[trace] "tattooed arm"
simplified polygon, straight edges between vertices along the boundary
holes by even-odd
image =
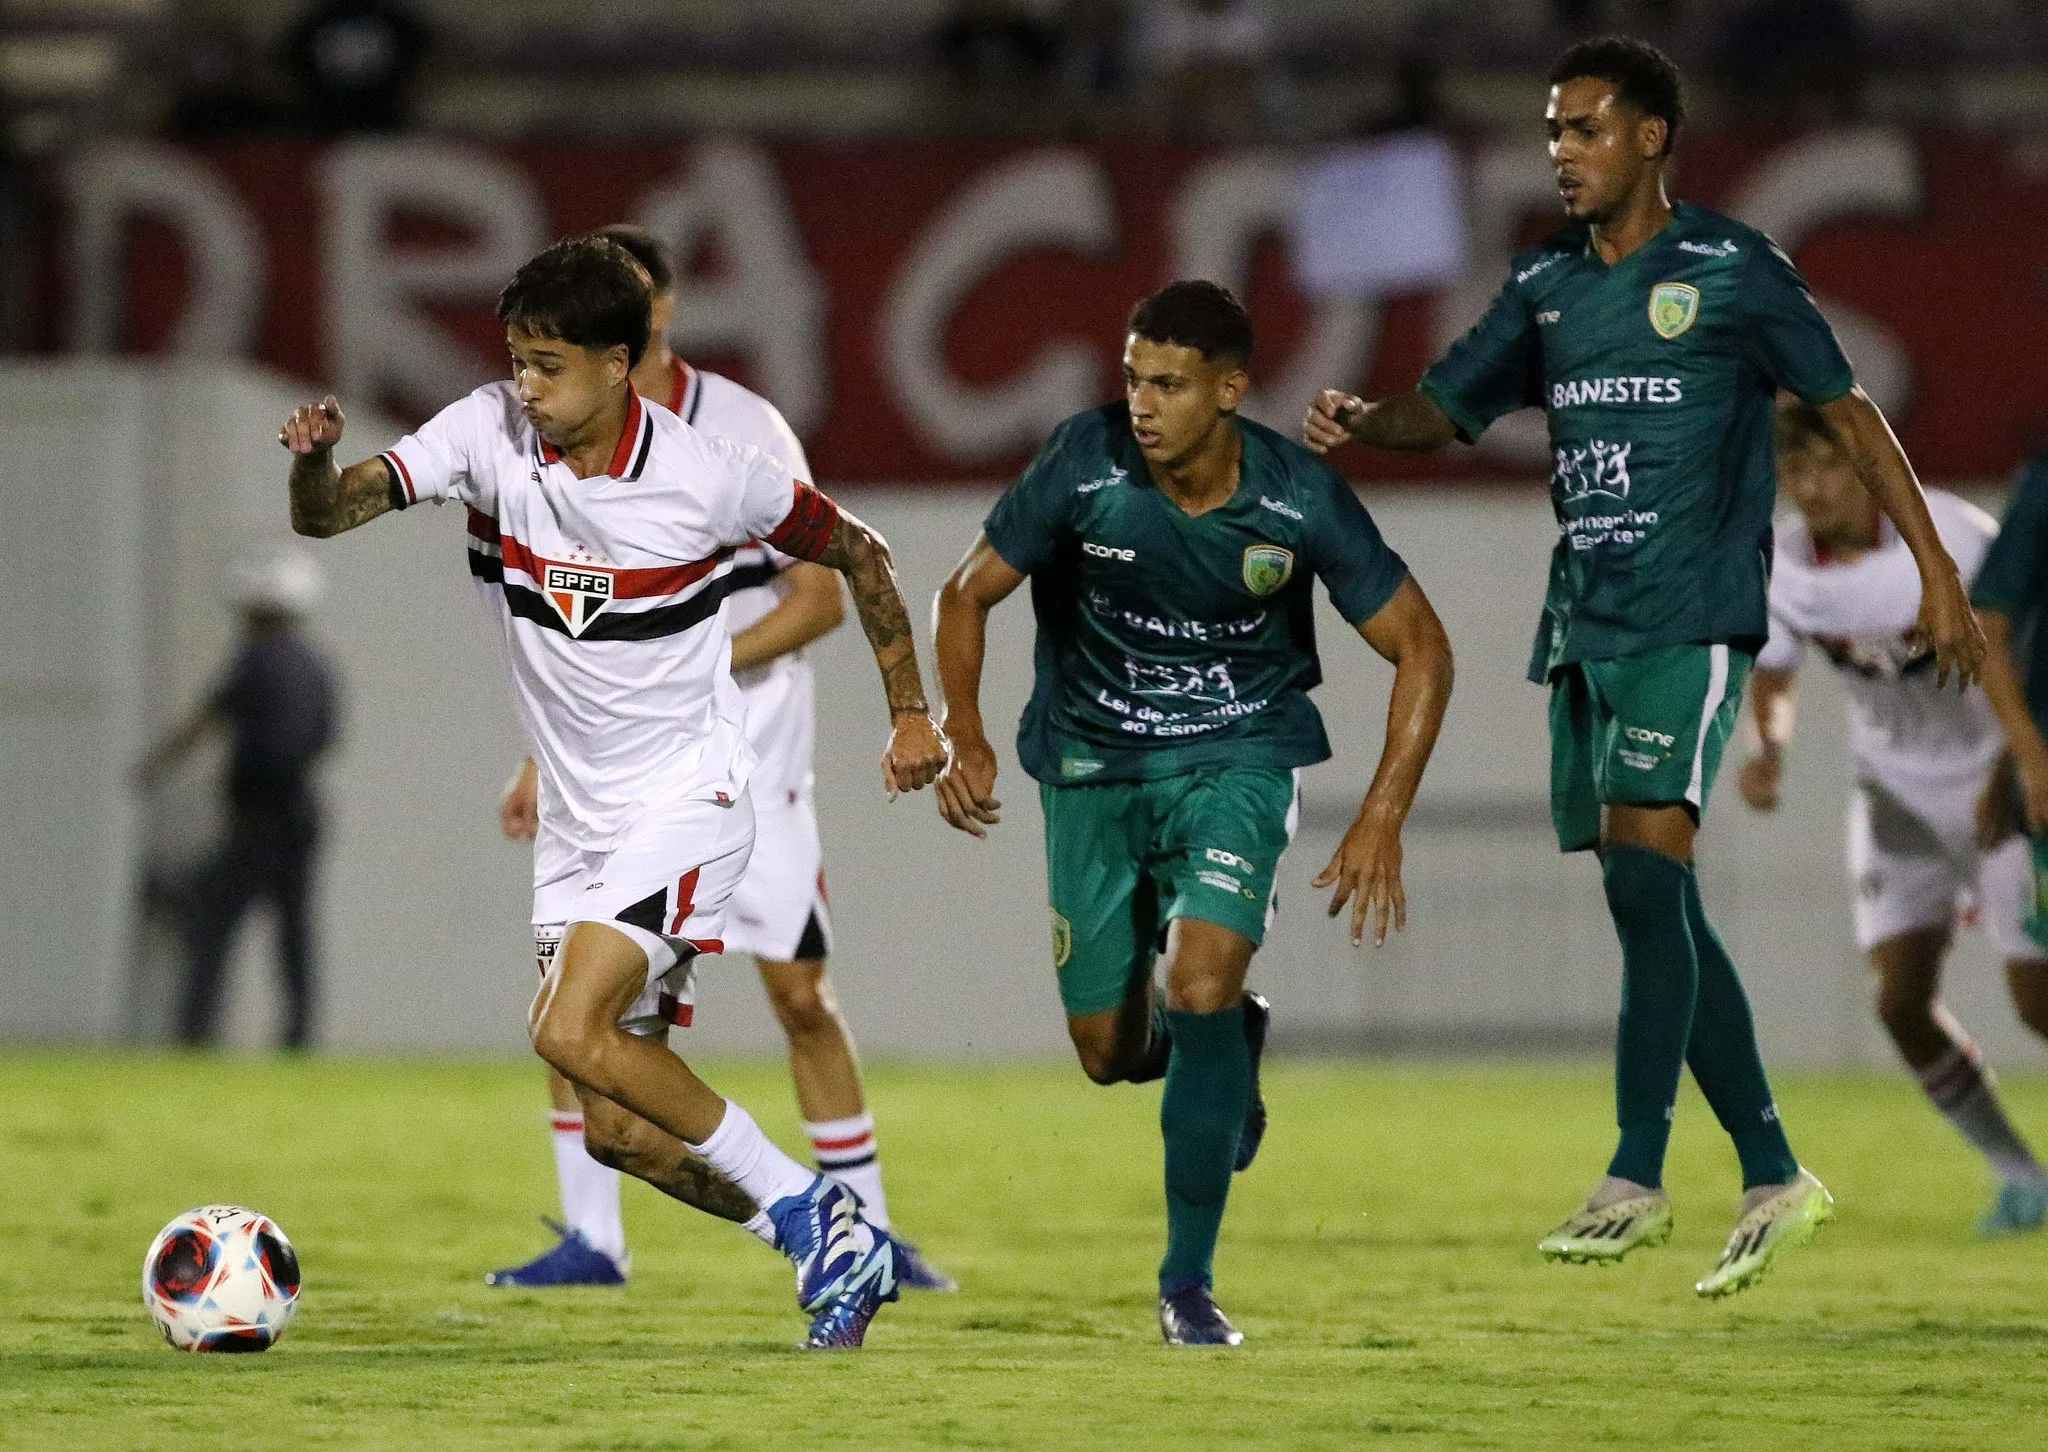
[[[824,548],[813,558],[843,575],[882,675],[892,721],[892,737],[883,762],[885,788],[892,796],[899,790],[919,790],[933,782],[946,764],[946,742],[931,718],[917,660],[907,609],[900,591],[888,545],[879,534],[853,516],[840,509]]]
[[[341,437],[345,420],[335,398],[330,394],[320,405],[301,405],[280,431],[279,440],[293,455],[289,479],[292,527],[297,534],[324,539],[354,528],[392,509],[390,473],[383,461],[373,457],[342,471],[333,461],[332,450]]]

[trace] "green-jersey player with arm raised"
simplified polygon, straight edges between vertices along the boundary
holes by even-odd
[[[1331,755],[1321,718],[1307,694],[1322,679],[1314,641],[1312,583],[1320,577],[1338,611],[1396,669],[1383,752],[1364,806],[1316,885],[1333,887],[1332,916],[1350,901],[1353,942],[1403,923],[1400,834],[1449,701],[1450,648],[1433,609],[1346,482],[1303,447],[1236,415],[1253,346],[1250,319],[1230,292],[1210,282],[1178,282],[1140,303],[1132,313],[1124,355],[1125,400],[1066,420],[1003,499],[936,601],[936,642],[953,749],[940,808],[951,825],[979,836],[998,819],[997,764],[978,709],[988,611],[1029,578],[1037,626],[1036,683],[1017,738],[1022,766],[1041,784],[1053,929],[1052,952],[1070,1035],[1088,1077],[1101,1084],[1165,1079],[1161,1107],[1169,1243],[1160,1273],[1160,1324],[1169,1344],[1237,1344],[1242,1339],[1212,1297],[1212,1261],[1232,1173],[1249,1165],[1265,1126],[1256,1077],[1266,1004],[1243,985],[1274,908],[1276,867],[1296,825],[1299,770]]]
[[[1832,1213],[1828,1192],[1793,1156],[1771,1095],[1742,984],[1703,910],[1693,864],[1694,839],[1754,656],[1767,635],[1766,590],[1772,545],[1774,402],[1780,388],[1813,403],[1916,559],[1924,590],[1918,632],[1935,651],[1940,678],[1975,679],[1984,649],[1954,562],[1940,543],[1912,470],[1880,412],[1856,386],[1850,366],[1792,262],[1762,234],[1703,208],[1669,201],[1664,183],[1683,110],[1679,75],[1667,57],[1641,41],[1611,38],[1574,46],[1553,69],[1545,122],[1567,227],[1513,261],[1510,276],[1483,320],[1426,373],[1416,392],[1370,403],[1329,391],[1311,405],[1305,436],[1320,451],[1347,441],[1410,451],[1475,440],[1496,418],[1527,405],[1545,408],[1554,455],[1552,497],[1560,532],[1530,674],[1551,689],[1552,811],[1563,850],[1596,849],[1624,963],[1617,1050],[1618,1147],[1600,1187],[1540,1248],[1560,1261],[1611,1261],[1668,1236],[1672,1218],[1661,1175],[1680,1073],[1688,1065],[1741,1159],[1745,1210],[1718,1263],[1696,1286],[1707,1297],[1742,1290]]]

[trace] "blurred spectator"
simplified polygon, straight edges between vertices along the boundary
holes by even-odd
[[[1769,119],[1792,122],[1843,122],[1855,119],[1861,112],[1867,60],[1863,27],[1850,0],[1750,0],[1731,15],[1717,48],[1720,77],[1734,97],[1752,108],[1761,108]]]
[[[1098,131],[1118,121],[1134,90],[1133,25],[1129,0],[1067,0],[1060,14],[1060,74],[1069,105],[1084,130]]]
[[[379,131],[399,129],[406,123],[412,85],[429,49],[430,35],[424,23],[395,0],[321,0],[293,28],[285,44],[284,60],[303,90],[306,125],[318,132]]]
[[[952,128],[980,132],[1035,130],[1047,118],[1033,106],[1043,101],[1058,69],[1061,50],[1060,31],[1043,15],[1016,0],[957,0],[934,34],[935,51],[946,83]]]
[[[1443,133],[1452,130],[1449,109],[1442,93],[1444,67],[1434,54],[1413,46],[1401,52],[1394,65],[1395,98],[1391,109],[1363,116],[1352,130],[1361,139],[1383,138],[1409,132]]]
[[[1140,31],[1140,62],[1157,90],[1168,130],[1176,135],[1197,139],[1242,139],[1258,134],[1270,124],[1277,106],[1273,31],[1263,0],[1155,0]]]
[[[275,129],[288,123],[289,113],[265,88],[242,36],[231,31],[199,28],[185,35],[173,63],[175,80],[169,127],[176,136],[193,139]]]
[[[279,969],[286,1000],[280,1039],[286,1049],[302,1049],[310,1042],[317,978],[310,897],[320,831],[320,813],[312,771],[336,735],[337,709],[334,677],[324,657],[299,629],[319,592],[319,575],[309,556],[294,548],[238,570],[236,600],[244,623],[241,643],[218,687],[143,761],[138,774],[144,784],[155,782],[215,732],[226,731],[230,741],[226,782],[227,834],[182,903],[187,963],[178,1024],[179,1041],[194,1046],[210,1044],[215,1036],[227,957],[240,922],[260,898],[275,909]]]

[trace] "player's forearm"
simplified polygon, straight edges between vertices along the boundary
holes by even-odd
[[[1859,478],[1913,554],[1925,578],[1931,569],[1955,571],[1954,563],[1938,535],[1915,471],[1880,410],[1859,389],[1822,411],[1849,457]]]
[[[1352,441],[1387,450],[1425,453],[1445,446],[1456,439],[1456,427],[1433,398],[1419,391],[1366,402],[1349,423]]]
[[[841,513],[826,552],[818,562],[838,570],[844,577],[881,674],[891,716],[926,713],[929,709],[920,673],[909,618],[885,540],[850,514]]]
[[[985,659],[988,606],[966,594],[957,581],[948,581],[935,598],[933,621],[937,675],[944,713],[943,726],[957,740],[964,735],[986,737],[979,704],[979,690]]]
[[[1775,759],[1791,744],[1796,725],[1795,678],[1793,672],[1759,669],[1753,673],[1751,689],[1752,714],[1764,754]]]
[[[322,449],[307,454],[294,456],[289,477],[291,520],[295,534],[317,538],[328,538],[368,522],[390,508],[390,487],[383,463],[373,458],[343,470],[335,466],[331,449]]]
[[[1397,824],[1408,816],[1440,732],[1454,686],[1454,662],[1448,640],[1432,615],[1427,628],[1405,647],[1396,663],[1396,675],[1389,703],[1383,752],[1360,813],[1379,811],[1390,813]]]
[[[826,571],[821,586],[807,581],[793,589],[771,612],[733,637],[731,667],[735,672],[759,668],[782,656],[791,654],[836,629],[843,621],[844,613],[838,576]],[[811,568],[800,564],[795,569]]]
[[[2048,744],[2031,715],[2011,648],[2011,618],[2000,612],[1978,611],[1978,617],[1986,639],[1987,648],[1980,683],[2006,737],[2007,745],[2015,756],[2040,761],[2048,758]]]

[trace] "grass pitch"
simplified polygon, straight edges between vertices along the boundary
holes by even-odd
[[[0,1262],[0,1446],[45,1448],[396,1448],[1115,1447],[1745,1448],[2041,1448],[2048,1445],[2048,1239],[1982,1244],[1971,1235],[1983,1174],[1901,1077],[1786,1077],[1779,1087],[1796,1145],[1839,1196],[1839,1221],[1745,1296],[1704,1305],[1689,1290],[1730,1226],[1737,1192],[1732,1158],[1695,1095],[1682,1104],[1669,1181],[1679,1212],[1674,1243],[1609,1271],[1542,1264],[1532,1246],[1596,1176],[1609,1145],[1607,1079],[1600,1067],[1273,1065],[1273,1129],[1257,1167],[1239,1179],[1218,1272],[1223,1302],[1251,1340],[1241,1352],[1171,1351],[1157,1344],[1151,1285],[1161,1239],[1155,1089],[1094,1090],[1071,1066],[946,1071],[880,1068],[869,1075],[898,1224],[966,1283],[959,1297],[910,1297],[882,1314],[862,1354],[803,1356],[785,1265],[746,1237],[628,1184],[635,1273],[624,1291],[493,1292],[479,1275],[540,1250],[554,1197],[538,1070],[527,1064],[256,1060],[12,1054],[0,1066],[0,1195],[12,1249]],[[222,1199],[261,1207],[295,1238],[307,1280],[297,1324],[262,1357],[192,1357],[164,1347],[139,1303],[139,1259],[158,1225],[188,1206]],[[719,1065],[712,1078],[773,1129],[794,1127],[787,1082],[777,1065]],[[2020,1121],[2048,1140],[2048,1080],[2012,1078],[2006,1093]]]

